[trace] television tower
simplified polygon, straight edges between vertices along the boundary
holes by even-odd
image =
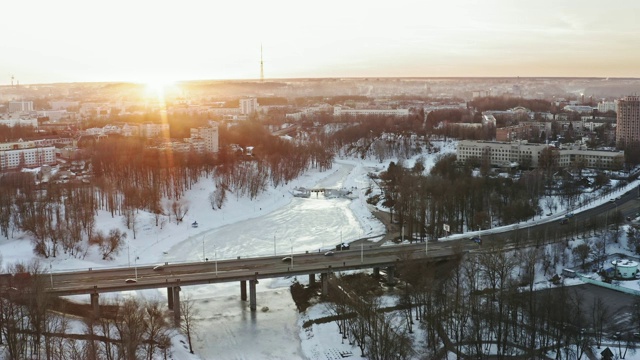
[[[263,82],[264,80],[264,75],[263,60],[263,56],[262,43],[261,45],[261,52],[260,69],[260,81]]]

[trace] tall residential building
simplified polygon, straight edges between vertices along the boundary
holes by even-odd
[[[213,125],[208,127],[191,128],[190,133],[190,137],[189,142],[191,142],[194,148],[198,149],[198,145],[202,145],[202,149],[207,152],[216,153],[218,152],[218,129],[217,125]]]
[[[257,98],[244,98],[239,100],[240,113],[243,115],[249,115],[257,111],[258,107],[258,105]]]
[[[9,113],[18,112],[28,112],[33,111],[33,102],[31,101],[12,101],[10,102],[9,103],[8,111]]]
[[[627,96],[618,101],[617,123],[616,130],[616,143],[620,148],[633,143],[640,144],[640,96]]]

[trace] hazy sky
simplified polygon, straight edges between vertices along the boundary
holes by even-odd
[[[591,0],[545,0],[527,1],[505,0],[381,1],[325,0],[321,1],[215,0],[154,0],[5,0],[1,7],[3,16],[0,21],[0,85],[9,85],[12,74],[21,84],[36,83],[93,81],[121,81],[152,82],[206,79],[255,79],[260,77],[260,45],[264,45],[264,78],[314,77],[477,76],[567,76],[640,77],[640,2],[633,0],[606,2]]]

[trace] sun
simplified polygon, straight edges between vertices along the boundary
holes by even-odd
[[[154,97],[160,99],[164,99],[167,89],[175,85],[175,81],[171,80],[161,79],[153,79],[144,82],[145,86],[145,93],[147,97]]]

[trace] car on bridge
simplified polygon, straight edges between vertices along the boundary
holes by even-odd
[[[284,257],[282,260],[282,262],[284,262],[291,263],[292,261],[292,257],[290,256],[286,256],[288,257]]]
[[[346,243],[342,243],[337,245],[336,246],[336,250],[340,251],[341,250],[348,250],[350,249],[350,245]]]
[[[125,282],[126,283],[137,283],[137,280],[132,278],[128,278],[130,279],[126,279]]]
[[[476,235],[477,236],[470,237],[469,240],[473,241],[478,244],[481,244],[482,242],[482,241],[481,237]]]
[[[334,255],[334,251],[328,251],[324,253],[324,256],[332,256]]]

